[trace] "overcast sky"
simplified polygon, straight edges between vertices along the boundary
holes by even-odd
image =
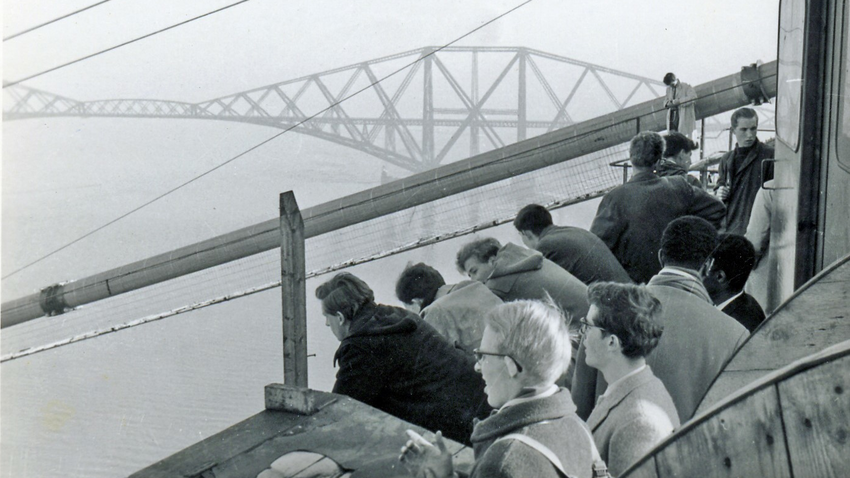
[[[83,100],[110,98],[156,98],[194,102],[427,45],[443,45],[521,2],[493,0],[487,2],[429,1],[292,1],[252,0],[187,25],[29,81],[28,85]],[[710,80],[757,60],[770,61],[776,57],[776,29],[778,0],[726,1],[674,0],[626,1],[535,0],[462,41],[463,45],[523,46],[659,79],[670,69],[692,84]],[[3,80],[12,81],[120,43],[229,4],[235,1],[113,0],[88,11],[4,43]],[[3,7],[4,36],[14,33],[90,4],[95,1],[6,0]]]
[[[78,100],[145,98],[196,102],[429,45],[444,45],[522,2],[518,1],[292,1],[252,0],[211,16],[22,83]],[[167,120],[57,118],[8,122],[3,125],[3,246],[4,274],[51,251],[276,133],[267,128],[229,123]],[[685,81],[695,85],[738,71],[743,64],[776,59],[778,0],[724,1],[675,0],[617,1],[535,0],[456,44],[470,46],[523,46],[660,80],[667,71],[674,71]],[[311,151],[318,140],[295,134],[282,138],[169,198],[136,214],[4,282],[3,289],[11,299],[52,283],[84,276],[274,217],[278,192],[293,188],[303,207],[378,184],[381,166],[377,160],[351,150],[328,153],[323,169]],[[3,43],[3,80],[14,81],[233,3],[229,1],[115,0]],[[97,2],[93,0],[8,0],[3,2],[4,37]],[[322,176],[305,182],[304,173]]]

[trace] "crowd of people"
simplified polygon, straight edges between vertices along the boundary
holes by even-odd
[[[758,118],[751,108],[741,108],[732,115],[731,127],[739,143],[721,159],[718,187],[711,193],[686,173],[695,145],[685,133],[638,133],[630,142],[631,180],[604,195],[590,229],[555,225],[548,209],[534,203],[520,209],[513,224],[523,245],[480,237],[462,246],[456,256],[457,271],[470,279],[448,285],[440,271],[424,263],[410,264],[398,276],[394,293],[404,308],[376,303],[372,288],[353,274],[342,272],[315,290],[328,326],[341,343],[333,359],[338,369],[334,390],[436,433],[433,443],[411,431],[398,459],[415,477],[457,477],[443,436],[473,447],[475,458],[473,477],[562,477],[618,476],[694,414],[704,394],[728,360],[766,316],[758,301],[744,290],[749,276],[768,246],[764,240],[754,246],[745,235],[757,192],[773,171],[761,165],[773,152],[756,138]],[[672,75],[668,97],[679,125],[688,123],[690,91]],[[762,212],[756,211],[752,219],[762,221]]]

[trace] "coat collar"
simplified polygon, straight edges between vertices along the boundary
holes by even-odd
[[[653,172],[637,172],[629,179],[628,183],[641,182],[657,179],[660,177]]]
[[[484,420],[477,422],[471,437],[472,443],[477,443],[495,439],[512,431],[541,421],[558,419],[575,413],[576,408],[568,389],[561,388],[552,396],[523,402],[503,409]]]
[[[605,420],[612,410],[618,406],[622,401],[636,389],[645,384],[651,381],[654,376],[648,364],[644,369],[637,373],[625,378],[621,381],[616,383],[616,387],[612,389],[610,394],[604,396],[594,408],[587,421],[589,428],[593,431]]]
[[[735,175],[739,174],[743,170],[747,168],[759,155],[762,147],[762,142],[761,144],[757,138],[754,143],[749,152],[742,163],[741,163],[740,167],[735,170]],[[729,158],[730,164],[728,165],[730,168],[734,166],[734,160],[736,152],[737,152],[738,146],[736,145],[735,151],[733,151]]]

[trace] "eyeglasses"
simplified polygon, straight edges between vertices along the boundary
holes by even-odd
[[[607,332],[608,331],[604,328],[600,326],[591,323],[586,320],[586,318],[583,318],[579,320],[580,325],[579,332],[579,333],[583,335],[586,333],[588,328],[591,327],[597,328],[603,331]]]
[[[497,353],[482,351],[478,349],[474,349],[473,354],[477,362],[482,362],[483,358],[486,356],[509,357],[517,366],[518,371],[522,372],[522,367],[520,363],[510,355],[508,354]]]

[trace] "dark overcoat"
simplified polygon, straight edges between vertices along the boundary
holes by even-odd
[[[401,308],[367,303],[357,311],[348,334],[342,341],[335,355],[335,361],[339,367],[333,392],[346,395],[397,417],[433,431],[441,430],[445,436],[463,443],[469,443],[474,418],[484,418],[489,413],[481,375],[474,371],[475,360],[468,354],[454,347],[431,326],[414,313]]]
[[[631,283],[631,279],[606,245],[599,237],[587,230],[578,227],[560,226],[552,225],[540,232],[536,248],[546,258],[557,264],[587,285],[600,281]]]
[[[719,169],[718,187],[724,185],[728,186],[730,190],[726,203],[727,208],[722,230],[728,233],[744,235],[746,232],[756,195],[765,181],[773,179],[774,172],[773,163],[769,162],[764,165],[764,178],[762,174],[762,164],[765,159],[771,159],[775,157],[774,149],[762,143],[757,141],[739,166],[735,168],[734,161],[737,148],[725,154],[720,160]]]
[[[590,230],[607,245],[635,283],[645,283],[661,269],[658,257],[662,232],[671,221],[682,216],[693,215],[706,219],[716,227],[720,226],[725,213],[725,206],[713,196],[688,184],[685,178],[677,176],[662,178],[650,172],[638,172],[627,183],[613,189],[602,198]]]

